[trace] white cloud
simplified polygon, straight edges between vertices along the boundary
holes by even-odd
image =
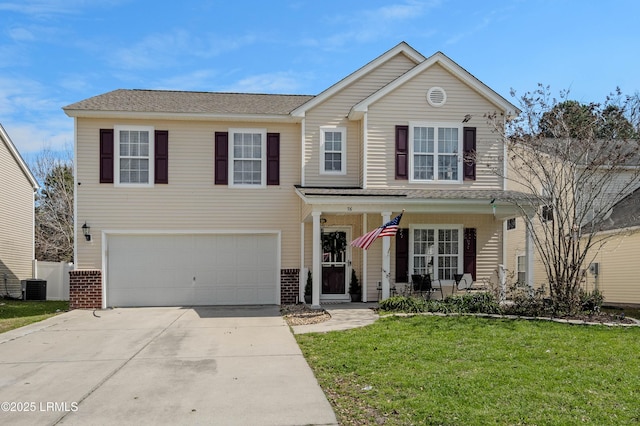
[[[214,87],[215,79],[218,75],[218,71],[205,69],[206,70],[198,70],[185,74],[164,78],[152,84],[149,88],[163,90],[174,90],[197,91],[215,91]]]
[[[114,68],[123,69],[148,69],[156,67],[160,64],[165,67],[181,64],[190,57],[200,59],[210,59],[226,52],[236,50],[260,40],[260,37],[251,34],[230,38],[223,38],[213,35],[208,35],[204,37],[196,36],[185,30],[175,30],[165,33],[151,34],[132,46],[118,49],[114,53],[110,63]]]
[[[350,28],[346,31],[338,32],[323,39],[305,38],[301,43],[306,46],[316,46],[328,50],[333,50],[348,46],[355,42],[364,43],[376,41],[389,36],[390,33],[406,34],[406,22],[423,18],[430,10],[436,8],[441,4],[440,0],[421,1],[407,0],[403,2],[372,9],[357,11],[348,16],[341,15],[325,17],[323,21],[332,26]]]
[[[82,10],[89,7],[93,8],[97,6],[114,6],[122,3],[122,0],[93,0],[89,2],[85,0],[21,0],[19,1],[7,1],[0,3],[0,11],[5,11],[25,14],[38,18],[42,18],[57,15],[63,15],[80,14]]]
[[[302,82],[309,79],[309,75],[305,74],[289,72],[274,72],[254,75],[246,77],[222,89],[225,91],[248,93],[296,93],[303,86]]]
[[[46,149],[54,151],[63,151],[68,149],[73,146],[73,120],[60,112],[60,117],[42,117],[37,123],[29,122],[25,122],[7,121],[2,123],[7,132],[21,154],[26,157]]]

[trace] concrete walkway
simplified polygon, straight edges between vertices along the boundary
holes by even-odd
[[[321,306],[331,315],[331,319],[322,323],[306,325],[293,326],[292,329],[295,334],[301,334],[315,332],[321,333],[331,331],[337,331],[366,326],[375,322],[380,317],[372,309],[379,305],[376,303],[345,303],[343,304],[328,304]]]
[[[114,309],[94,312],[75,310],[32,325],[0,334],[0,423],[15,425],[112,425],[184,425],[337,425],[337,420],[331,407],[276,306],[252,307],[140,308]]]

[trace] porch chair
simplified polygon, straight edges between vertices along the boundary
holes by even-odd
[[[459,290],[465,290],[466,293],[469,293],[473,286],[473,280],[470,273],[463,274],[454,274],[454,285],[453,289],[455,293]]]
[[[443,298],[444,300],[442,286],[439,280],[434,280],[437,281],[437,286],[432,280],[430,274],[426,274],[422,275],[418,274],[412,274],[412,293],[419,293],[421,297],[425,298],[425,294],[427,296],[426,299],[431,299],[431,293],[436,291],[440,291],[442,300]]]

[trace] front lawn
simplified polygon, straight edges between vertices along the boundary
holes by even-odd
[[[573,425],[638,424],[640,420],[640,361],[640,327],[578,326],[551,322],[484,318],[469,316],[385,317],[369,327],[340,332],[296,335],[299,345],[333,406],[341,425]]]
[[[46,319],[57,314],[68,310],[69,306],[69,301],[25,301],[6,299],[0,299],[0,333],[4,332]]]

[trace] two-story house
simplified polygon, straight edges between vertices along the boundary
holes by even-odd
[[[32,265],[34,257],[34,193],[39,187],[37,181],[21,156],[4,128],[0,124],[0,295],[18,298],[22,296],[21,281],[32,277]]]
[[[496,111],[507,119],[518,109],[439,51],[427,59],[404,41],[316,96],[137,90],[116,90],[65,107],[64,112],[75,120],[76,146],[76,271],[72,272],[71,303],[75,307],[247,304],[285,304],[300,300],[309,269],[313,279],[312,305],[333,301],[347,301],[351,270],[355,270],[363,285],[363,301],[378,300],[378,282],[382,297],[388,297],[392,283],[407,282],[411,274],[427,272],[449,285],[455,273],[470,273],[476,281],[495,278],[497,265],[505,262],[504,220],[517,214],[507,201],[505,182],[491,170],[501,167],[503,144],[488,126],[483,114]],[[405,209],[397,237],[383,237],[366,251],[349,246],[350,241],[392,218]]]

